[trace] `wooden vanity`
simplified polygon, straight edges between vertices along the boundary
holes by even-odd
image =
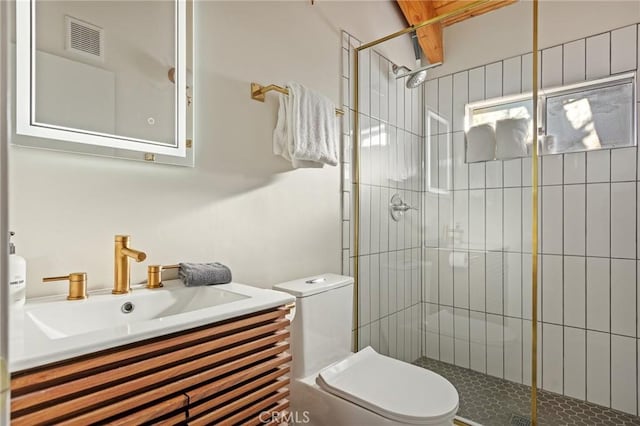
[[[142,424],[193,425],[278,424],[278,414],[288,409],[290,360],[288,337],[288,307],[279,307],[204,326],[78,357],[60,362],[13,373],[11,381],[11,425],[87,425],[91,424],[130,425]]]

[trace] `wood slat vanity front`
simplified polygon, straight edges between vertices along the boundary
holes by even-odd
[[[286,307],[281,307],[220,322],[79,357],[61,362],[14,373],[11,382],[11,421],[13,425],[118,425],[153,424],[224,425],[269,423],[273,418],[269,413],[280,413],[288,409],[290,357],[287,340],[289,321],[285,316],[290,310]]]

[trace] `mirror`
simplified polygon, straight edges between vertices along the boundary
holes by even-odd
[[[34,147],[184,165],[193,165],[192,140],[192,36],[192,4],[184,0],[170,1],[129,1],[123,2],[80,0],[19,0],[16,4],[16,43],[15,144]]]

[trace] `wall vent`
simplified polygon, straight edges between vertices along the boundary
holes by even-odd
[[[90,57],[95,59],[104,60],[104,30],[99,27],[70,16],[65,16],[66,28],[66,50],[76,53],[86,57]]]

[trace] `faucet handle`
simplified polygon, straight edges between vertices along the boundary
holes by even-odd
[[[67,280],[69,281],[69,292],[67,298],[69,300],[80,300],[88,298],[87,289],[87,274],[84,272],[74,272],[76,273],[71,273],[65,276],[61,276],[49,277],[43,278],[43,282],[51,282]]]
[[[175,264],[173,265],[148,265],[148,276],[147,283],[146,287],[150,289],[154,289],[163,287],[162,280],[162,271],[166,269],[178,269],[180,264]]]

